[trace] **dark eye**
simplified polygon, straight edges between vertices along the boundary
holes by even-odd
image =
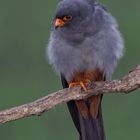
[[[63,21],[71,21],[72,20],[72,16],[70,15],[65,16],[63,17]]]

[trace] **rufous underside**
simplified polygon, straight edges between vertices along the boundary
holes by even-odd
[[[76,101],[76,104],[79,111],[84,118],[86,118],[91,115],[93,118],[97,118],[98,112],[99,107],[101,99],[101,95],[95,95],[97,96],[93,96],[88,99],[88,102],[90,102],[90,106],[88,108],[88,105],[87,105],[85,100],[80,100]],[[102,72],[98,69],[95,69],[93,70],[82,72],[75,72],[73,75],[71,82],[68,84],[73,83],[77,83],[83,81],[83,83],[88,84],[84,82],[88,80],[93,81],[102,81],[104,80],[104,76]]]

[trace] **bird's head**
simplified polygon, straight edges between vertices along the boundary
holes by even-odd
[[[92,14],[94,10],[94,6],[87,2],[89,0],[63,0],[58,4],[57,8],[56,13],[53,24],[53,27],[55,27],[55,30],[59,30],[59,31],[67,34],[72,33],[78,33],[83,32],[90,23],[92,16]]]

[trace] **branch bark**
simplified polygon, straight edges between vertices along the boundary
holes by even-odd
[[[79,86],[73,88],[69,88],[57,91],[57,92],[52,93],[49,95],[34,101],[33,102],[22,105],[9,109],[2,111],[0,111],[0,124],[19,119],[30,116],[35,115],[40,115],[44,112],[46,112],[49,110],[62,103],[67,102],[71,100],[75,100],[84,99],[89,97],[93,95],[103,94],[112,93],[129,93],[136,89],[140,88],[140,65],[139,65],[127,75],[122,78],[118,80],[115,80],[103,82],[90,83],[92,84],[88,85],[86,93],[84,91],[83,92]]]

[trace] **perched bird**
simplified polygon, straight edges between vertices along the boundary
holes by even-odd
[[[63,0],[58,3],[55,15],[53,19],[52,25],[52,29],[49,42],[48,51],[48,55],[50,63],[61,78],[62,84],[64,88],[80,85],[83,90],[86,90],[86,85],[91,81],[103,81],[110,78],[113,72],[117,65],[118,61],[123,55],[123,51],[124,45],[122,37],[118,29],[118,26],[116,21],[112,16],[106,9],[105,7],[98,3],[93,0]],[[73,120],[76,127],[79,133],[80,140],[105,140],[105,136],[104,132],[101,105],[102,95],[96,95],[98,96],[93,96],[85,100],[73,101],[68,102],[67,104]]]

